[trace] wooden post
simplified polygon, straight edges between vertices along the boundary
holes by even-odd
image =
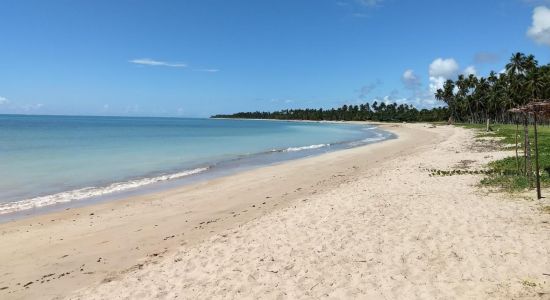
[[[533,113],[534,117],[534,128],[535,156],[536,176],[537,199],[541,199],[542,198],[541,193],[540,183],[539,164],[539,159],[538,142],[537,121],[537,115],[536,111]]]
[[[527,173],[527,164],[531,162],[527,161],[527,156],[529,144],[529,129],[527,121],[527,113],[524,112],[523,115],[523,173],[527,178],[528,181],[530,178],[529,173]],[[531,186],[531,182],[529,180],[529,186]]]
[[[516,124],[515,141],[515,154],[516,158],[517,172],[519,176],[521,174],[519,158],[518,153],[518,136],[519,126],[519,122],[516,116]]]

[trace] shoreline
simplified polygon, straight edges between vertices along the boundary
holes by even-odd
[[[510,152],[487,147],[488,143],[478,139],[472,130],[451,126],[429,127],[406,124],[398,127],[411,130],[405,134],[415,142],[412,149],[401,143],[392,143],[398,151],[358,172],[352,174],[337,184],[319,193],[306,195],[241,225],[232,227],[194,245],[184,246],[154,263],[146,264],[103,282],[80,290],[70,295],[69,299],[143,298],[200,299],[220,298],[361,299],[546,299],[550,294],[550,215],[543,210],[544,203],[525,195],[516,195],[490,191],[479,186],[482,175],[433,176],[430,169],[477,170],[485,168],[488,162],[510,156]]]
[[[112,182],[106,185],[81,187],[46,195],[42,195],[22,200],[0,203],[0,224],[35,216],[59,211],[70,208],[75,208],[128,198],[142,195],[146,196],[184,186],[235,174],[244,171],[288,162],[294,160],[367,145],[390,139],[397,138],[390,132],[383,130],[373,138],[345,141],[335,143],[276,149],[267,151],[243,155],[225,160],[188,166],[184,169],[168,172],[157,172],[149,176],[130,178],[125,181]],[[337,124],[351,124],[366,127],[370,126],[378,131],[380,125],[369,122],[330,122]],[[294,121],[305,123],[309,121]],[[265,120],[269,121],[280,121],[278,120]]]
[[[5,245],[0,250],[0,299],[32,299],[183,298],[188,299],[253,297],[258,298],[468,298],[519,298],[550,295],[550,281],[546,275],[550,266],[550,215],[541,211],[538,202],[481,189],[477,185],[482,175],[430,176],[430,169],[482,168],[490,161],[508,156],[508,152],[484,149],[471,130],[450,126],[430,126],[426,124],[384,124],[384,128],[398,135],[397,139],[269,166],[169,191],[50,214],[0,225],[0,233]]]
[[[394,133],[398,138],[377,143],[333,152],[242,172],[232,175],[144,196],[136,196],[125,199],[35,216],[11,222],[0,224],[1,236],[5,246],[0,249],[0,259],[6,262],[2,268],[9,271],[0,276],[0,296],[10,298],[57,297],[94,283],[118,277],[141,264],[154,262],[181,246],[193,245],[221,231],[238,226],[275,210],[285,207],[297,199],[329,191],[344,182],[351,180],[375,165],[399,155],[412,152],[441,138],[436,135],[426,134],[430,129],[412,129],[393,124],[380,126]]]

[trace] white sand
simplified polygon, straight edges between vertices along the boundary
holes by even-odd
[[[282,209],[273,210],[251,221],[224,230],[202,242],[191,246],[182,246],[156,263],[146,264],[110,281],[80,290],[69,298],[76,299],[210,299],[254,299],[258,298],[277,299],[317,298],[426,299],[550,298],[550,214],[542,212],[540,202],[528,198],[488,192],[476,186],[481,177],[477,175],[461,175],[442,177],[429,177],[429,168],[449,170],[463,163],[476,170],[489,161],[507,155],[501,152],[477,152],[471,145],[473,132],[448,126],[428,130],[420,125],[403,125],[422,133],[416,137],[435,133],[444,141],[433,144],[425,144],[413,152],[399,155],[366,169],[323,192],[303,195]]]
[[[390,140],[375,144],[287,162],[243,172],[229,176],[155,193],[41,215],[36,215],[17,221],[0,224],[0,299],[42,299],[61,298],[78,289],[120,277],[143,265],[157,263],[183,246],[191,246],[229,228],[235,228],[269,212],[286,207],[308,196],[328,192],[338,187],[341,183],[359,178],[368,170],[387,160],[419,151],[422,145],[434,144],[443,139],[436,132],[425,128],[396,127],[391,125],[382,125],[401,135],[399,139]]]

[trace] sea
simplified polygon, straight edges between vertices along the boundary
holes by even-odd
[[[395,137],[390,133],[379,129],[375,126],[344,123],[183,118],[68,116],[0,115],[0,215],[18,214],[85,204],[99,199],[107,200],[164,189],[184,184],[231,174],[241,171],[281,162],[382,141]]]

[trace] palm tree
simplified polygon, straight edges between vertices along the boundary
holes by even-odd
[[[525,54],[518,52],[514,54],[511,56],[510,61],[506,66],[506,72],[509,74],[521,74],[525,71],[526,63],[526,58]]]
[[[435,95],[436,99],[444,102],[448,107],[450,111],[450,116],[448,122],[451,125],[454,121],[454,120],[458,119],[457,113],[457,109],[454,92],[455,86],[454,82],[451,80],[447,80],[444,84],[442,89],[438,89]]]
[[[538,62],[533,55],[530,55],[526,57],[524,61],[524,67],[525,71],[530,72],[536,70],[538,66]]]
[[[525,87],[529,92],[529,93],[533,99],[537,98],[538,97],[542,94],[544,86],[544,80],[542,76],[539,71],[535,69],[527,74],[525,81]]]
[[[512,89],[511,90],[511,95],[517,105],[528,103],[525,87],[524,78],[525,73],[535,67],[536,67],[536,61],[533,56],[526,57],[525,54],[518,52],[511,57],[510,62],[505,66],[508,73]],[[528,117],[525,113],[523,117],[524,135],[524,159],[525,163],[524,168],[524,172],[527,174],[531,183],[532,172],[529,137],[528,132]]]

